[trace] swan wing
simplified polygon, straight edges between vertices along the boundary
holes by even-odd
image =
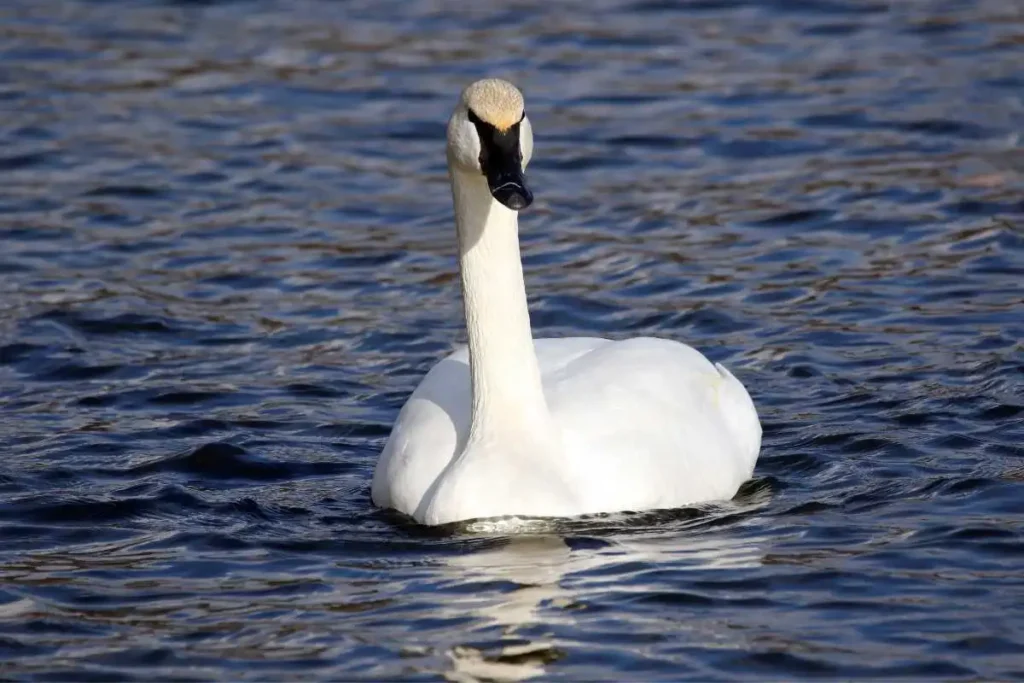
[[[435,365],[422,380],[401,410],[377,463],[372,484],[372,500],[376,506],[393,508],[415,517],[425,497],[457,452],[457,448],[468,433],[470,424],[471,388],[467,351],[462,347]]]
[[[549,407],[566,439],[564,477],[580,491],[590,512],[665,508],[733,497],[740,484],[750,477],[760,448],[761,429],[753,404],[742,384],[725,367],[715,365],[689,346],[665,339],[639,338],[598,346],[544,377]]]

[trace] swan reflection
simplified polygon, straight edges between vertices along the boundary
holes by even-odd
[[[476,584],[480,589],[449,597],[444,612],[475,617],[480,621],[466,633],[463,643],[450,648],[447,654],[452,664],[445,678],[454,681],[496,680],[518,681],[544,675],[547,665],[565,656],[568,645],[560,646],[556,633],[577,624],[577,619],[586,618],[588,601],[606,594],[613,585],[616,592],[643,591],[649,582],[639,582],[633,590],[631,576],[640,566],[676,571],[759,567],[764,555],[764,537],[736,527],[694,533],[677,527],[663,533],[612,538],[585,537],[580,544],[554,533],[513,536],[490,548],[449,558],[443,568],[446,578],[463,584]],[[494,639],[494,627],[501,629],[498,638]]]

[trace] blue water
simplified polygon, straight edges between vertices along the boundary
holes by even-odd
[[[1024,4],[1016,0],[746,0],[437,3],[426,0],[171,2],[7,0],[0,8],[0,675],[5,680],[483,680],[990,679],[1024,679]],[[443,127],[460,88],[480,75],[508,76],[524,88],[537,142],[530,176],[537,202],[521,219],[534,329],[543,336],[656,334],[686,341],[732,369],[750,389],[764,422],[764,446],[755,476],[728,505],[572,522],[521,536],[421,527],[369,505],[370,472],[400,406],[426,370],[463,339]]]

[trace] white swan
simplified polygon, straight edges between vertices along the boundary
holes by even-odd
[[[519,247],[517,211],[533,202],[523,174],[532,152],[532,131],[519,90],[503,80],[487,79],[473,83],[463,93],[447,127],[447,156],[453,194],[468,344],[437,364],[426,376],[401,411],[378,462],[371,487],[375,505],[394,508],[429,526],[497,515],[567,517],[591,513],[666,508],[730,498],[751,474],[760,449],[761,429],[753,403],[743,385],[721,365],[714,365],[689,345],[650,337],[618,341],[595,338],[532,339]]]

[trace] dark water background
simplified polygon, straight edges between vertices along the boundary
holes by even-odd
[[[0,675],[6,679],[453,679],[695,680],[827,678],[1024,679],[1024,4],[1015,0],[746,0],[547,2],[314,1],[156,2],[5,0],[0,11]],[[399,407],[428,367],[464,338],[443,149],[444,124],[460,88],[481,75],[509,76],[524,88],[538,140],[531,176],[538,202],[522,221],[534,326],[540,335],[663,335],[687,341],[737,372],[759,406],[766,434],[756,477],[728,506],[572,523],[524,537],[423,530],[368,503],[371,469]]]

